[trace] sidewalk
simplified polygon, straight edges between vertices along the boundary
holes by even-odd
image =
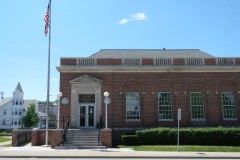
[[[87,149],[71,149],[67,150],[57,149],[52,149],[49,147],[38,146],[34,146],[26,145],[27,146],[19,147],[0,147],[0,157],[3,158],[14,158],[18,157],[25,158],[29,157],[48,158],[46,157],[53,158],[60,158],[58,157],[65,158],[210,158],[227,159],[225,158],[232,159],[240,159],[240,153],[238,152],[182,152],[158,152],[150,151],[152,152],[146,151],[134,151],[131,149],[120,149],[116,148],[102,149],[91,149],[93,150]]]
[[[11,140],[4,142],[0,142],[0,147],[7,145],[8,145],[12,144],[12,140]],[[9,137],[7,136],[2,136],[5,137]]]
[[[0,147],[3,146],[12,144],[12,140],[4,142],[2,142],[0,143]]]

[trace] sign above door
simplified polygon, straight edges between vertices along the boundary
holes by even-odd
[[[95,103],[95,94],[79,94],[79,103]]]

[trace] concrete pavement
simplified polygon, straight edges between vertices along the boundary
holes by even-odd
[[[9,158],[14,158],[18,157],[25,158],[29,157],[48,158],[60,158],[58,157],[65,158],[203,158],[234,159],[240,159],[240,153],[236,152],[160,152],[150,151],[152,152],[146,151],[134,151],[131,149],[119,149],[115,148],[101,149],[67,149],[69,150],[61,149],[51,149],[50,147],[36,146],[27,145],[23,147],[0,147],[0,157]]]
[[[0,142],[0,147],[7,145],[8,145],[12,144],[12,140],[11,140],[4,142]],[[4,137],[11,138],[13,137],[7,136],[1,136]]]
[[[7,142],[2,142],[0,143],[0,147],[3,146],[12,144],[12,141],[5,141]]]

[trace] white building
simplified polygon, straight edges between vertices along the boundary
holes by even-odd
[[[24,100],[24,93],[20,84],[19,82],[17,85],[17,86],[13,92],[13,97],[10,97],[1,99],[0,104],[0,129],[9,129],[22,128],[23,126],[22,120],[23,118],[26,114],[27,108],[28,108],[30,103],[34,103],[37,108],[38,105],[37,100]]]

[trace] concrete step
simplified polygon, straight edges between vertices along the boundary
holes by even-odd
[[[106,146],[89,146],[75,145],[65,145],[63,146],[56,146],[55,149],[106,149]]]
[[[91,136],[87,135],[66,135],[66,138],[72,137],[77,138],[82,138],[80,137],[89,138],[95,138],[99,136],[97,135],[89,135]]]
[[[91,141],[77,140],[67,140],[69,141],[65,141],[65,143],[90,143],[88,144],[93,143],[100,143],[97,141]]]
[[[98,142],[98,139],[93,140],[83,139],[66,139],[65,142],[87,142],[91,143],[94,142]]]
[[[88,139],[95,139],[96,138],[97,140],[98,136],[85,136],[87,135],[81,136],[68,136],[70,135],[66,136],[66,138],[74,138],[79,139],[83,138]]]
[[[98,136],[66,136],[66,139],[90,139],[88,140],[94,139],[98,139]]]
[[[98,134],[66,134],[66,137],[79,137],[83,136],[88,137],[98,137]]]
[[[103,146],[101,144],[95,143],[83,143],[79,142],[71,143],[66,142],[65,144],[64,142],[64,146],[79,146],[77,145],[86,146]]]
[[[80,136],[92,136],[90,137],[94,136],[98,136],[98,134],[70,134],[66,133],[66,136],[77,136],[75,137]]]

